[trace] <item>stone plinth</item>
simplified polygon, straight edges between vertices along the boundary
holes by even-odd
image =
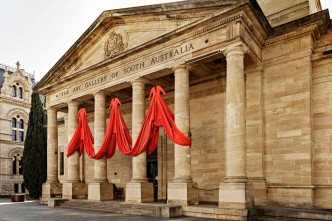
[[[168,184],[168,199],[167,203],[169,204],[188,205],[199,203],[198,190],[193,187],[194,182],[193,184],[192,182],[187,183],[189,182],[179,183],[173,182]]]
[[[113,198],[113,185],[110,183],[105,182],[103,183],[89,183],[88,190],[88,199],[91,200],[103,201],[108,200],[112,200]]]
[[[153,184],[148,182],[135,182],[133,181],[126,184],[126,197],[125,201],[131,203],[143,203],[152,202],[154,201],[153,192]]]
[[[86,190],[85,183],[64,183],[63,186],[63,198],[68,199],[84,199],[87,197],[86,194]]]
[[[229,208],[230,209],[248,209],[252,208],[253,196],[253,192],[252,188],[253,188],[251,184],[247,182],[242,183],[226,182],[221,184],[220,183],[219,194],[219,207],[225,209]]]
[[[63,195],[62,194],[62,184],[60,183],[55,183],[45,182],[42,186],[42,197],[40,199],[40,203],[43,204],[48,204],[48,200],[55,197]]]
[[[159,217],[167,218],[180,217],[183,215],[182,210],[182,206],[178,205],[167,205],[165,206],[161,206],[156,208],[156,216]]]

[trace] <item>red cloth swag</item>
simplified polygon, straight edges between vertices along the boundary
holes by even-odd
[[[86,120],[86,116],[87,114],[85,108],[81,108],[78,113],[77,117],[79,121],[78,125],[74,134],[72,138],[69,143],[67,153],[67,157],[71,156],[76,150],[79,150],[79,155],[81,155],[84,149],[89,157],[92,158],[94,157],[94,150],[93,146],[94,142],[94,139],[91,133],[90,129]]]
[[[115,98],[111,100],[109,109],[111,110],[110,118],[102,145],[97,153],[94,158],[98,159],[102,158],[106,153],[106,158],[110,158],[114,155],[116,147],[116,143],[120,144],[119,146],[124,147],[122,146],[130,147],[132,144],[132,139],[127,128],[122,116],[119,110],[119,105],[121,105],[121,103],[118,98]]]
[[[102,146],[96,155],[95,158],[99,159],[106,154],[108,158],[114,155],[116,143],[118,144],[119,151],[125,155],[136,156],[146,150],[148,155],[152,153],[157,147],[159,136],[159,127],[163,126],[170,139],[177,144],[184,146],[191,146],[191,139],[185,136],[176,126],[174,120],[174,115],[162,98],[160,93],[166,94],[160,86],[156,86],[151,89],[149,100],[152,98],[147,114],[144,120],[142,128],[135,143],[134,147],[132,147],[132,141],[127,128],[118,107],[119,103],[121,105],[120,101],[116,98],[111,101],[110,109],[112,108],[110,119],[107,129],[105,138]]]

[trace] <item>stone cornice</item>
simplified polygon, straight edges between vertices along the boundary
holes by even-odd
[[[172,3],[149,6],[131,8],[127,9],[123,9],[108,11],[104,12],[88,29],[75,43],[61,58],[52,68],[37,84],[34,88],[34,90],[42,91],[46,89],[45,85],[48,81],[49,85],[47,86],[53,86],[50,80],[56,77],[62,77],[60,76],[53,76],[54,73],[58,72],[60,67],[64,67],[68,61],[70,61],[69,57],[73,55],[79,46],[81,44],[89,38],[87,37],[93,33],[95,29],[96,30],[106,26],[111,27],[110,23],[115,24],[117,20],[121,20],[121,16],[138,15],[150,13],[151,14],[160,14],[161,12],[164,14],[168,11],[180,10],[197,9],[205,9],[212,8],[216,6],[230,6],[225,8],[225,10],[219,11],[219,15],[230,11],[236,12],[240,7],[244,5],[248,5],[256,17],[263,26],[264,29],[269,30],[270,27],[259,6],[255,0],[227,0],[223,1],[213,0],[207,0],[203,2],[199,0],[190,0],[192,1],[187,1]],[[176,30],[171,32],[156,39],[154,42],[160,41],[164,41],[168,36],[176,34],[180,30]],[[101,62],[95,65],[88,68],[81,71],[88,71],[93,69],[99,66],[104,66],[106,62]],[[136,47],[133,51],[141,49]],[[144,44],[143,48],[149,45]],[[112,15],[108,17],[107,13]],[[82,72],[77,72],[78,75]],[[203,22],[206,20],[202,18]],[[141,13],[140,10],[144,10]],[[187,25],[184,27],[188,27]]]
[[[240,20],[244,17],[248,16],[244,13],[236,13],[234,14],[233,10],[240,10],[237,8],[232,8],[227,11],[218,12],[218,13],[180,28],[146,43],[126,51],[110,59],[91,66],[85,69],[81,70],[66,77],[56,82],[50,83],[47,87],[39,88],[39,90],[45,90],[49,88],[58,83],[65,82],[82,75],[85,73],[95,70],[98,68],[103,67],[114,62],[127,57],[134,53],[136,54],[144,50],[146,51],[138,57],[143,57],[172,46],[172,45],[176,45],[194,38],[212,32],[221,27],[225,27],[226,29],[227,24],[232,23],[237,20]],[[232,29],[228,29],[228,41],[237,38],[239,33],[232,32]],[[174,39],[167,41],[167,39],[174,35],[182,35]],[[223,16],[227,12],[227,15],[222,20],[218,20],[219,17]],[[147,49],[152,46],[156,46],[154,48]],[[212,19],[214,22],[210,23]],[[198,27],[197,31],[195,29]]]
[[[21,107],[25,108],[29,108],[32,106],[28,103],[27,103],[20,101],[11,100],[3,98],[0,98],[0,103],[10,104],[12,105]]]
[[[293,39],[306,35],[311,34],[313,38],[315,41],[319,39],[320,38],[320,34],[318,25],[316,23],[315,25],[311,25],[311,26],[299,28],[294,31],[281,35],[271,38],[266,40],[265,45],[268,46],[275,44],[277,44],[283,41],[285,41]]]

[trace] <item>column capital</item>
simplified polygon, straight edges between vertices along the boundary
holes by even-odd
[[[223,51],[222,52],[226,58],[226,59],[231,56],[236,55],[244,56],[244,54],[248,52],[248,48],[246,46],[242,45],[237,45],[235,46],[231,46],[227,48]]]
[[[149,81],[146,79],[141,77],[130,81],[131,85],[133,86],[144,85],[148,83]]]
[[[46,107],[46,111],[49,112],[56,112],[59,110],[57,108],[53,107]]]
[[[106,97],[107,93],[103,91],[95,91],[97,92],[93,92],[93,96],[95,97],[99,96]]]
[[[187,64],[182,64],[175,66],[171,69],[175,72],[178,70],[186,70],[184,71],[189,72],[191,70],[191,66]]]
[[[67,106],[79,106],[80,102],[73,100],[68,100],[67,104],[69,105]]]

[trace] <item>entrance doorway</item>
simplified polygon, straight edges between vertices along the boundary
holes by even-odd
[[[147,171],[147,177],[149,182],[152,182],[153,185],[154,201],[157,201],[158,199],[158,152],[157,147],[156,149],[153,153],[148,156],[147,157],[146,163],[148,164],[146,165]]]

